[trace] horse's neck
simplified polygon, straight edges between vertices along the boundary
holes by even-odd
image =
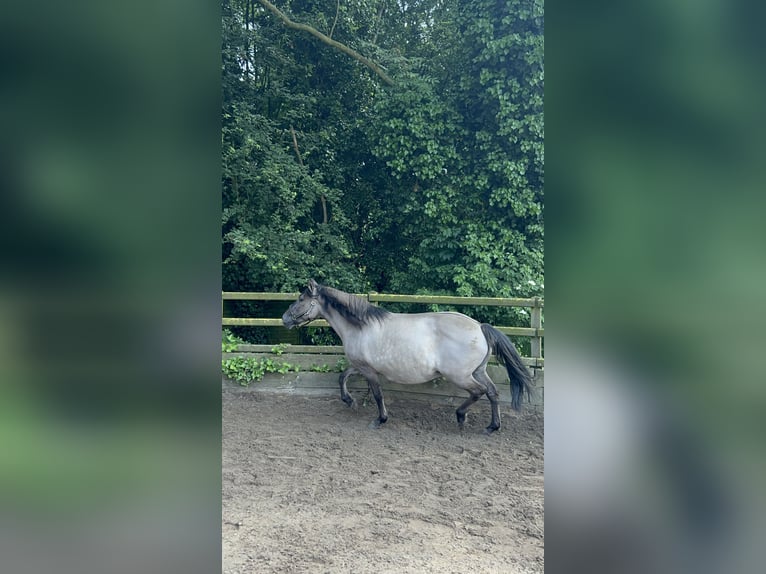
[[[328,305],[324,305],[322,309],[322,314],[332,328],[341,339],[344,345],[355,329],[353,325],[337,311]]]
[[[351,322],[340,312],[331,305],[326,302],[323,306],[323,313],[325,318],[344,343],[344,347],[351,336],[358,335],[359,328]],[[353,304],[355,303],[356,296],[330,288],[326,288],[326,293],[325,302],[328,296],[338,301],[341,305],[346,307],[350,310],[358,306]]]
[[[350,294],[330,287],[324,287],[323,292],[326,299],[332,299],[336,300],[340,302],[345,306],[350,307],[352,300],[356,299],[356,296]]]

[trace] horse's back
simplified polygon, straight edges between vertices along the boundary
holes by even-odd
[[[484,341],[480,323],[464,314],[456,312],[432,312],[416,314],[394,314],[394,317],[406,327],[413,328],[421,335],[427,333],[440,339],[447,339],[467,344],[471,344],[475,340]]]

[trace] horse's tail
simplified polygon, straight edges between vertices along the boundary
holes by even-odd
[[[526,393],[529,402],[531,396],[531,380],[529,372],[523,363],[521,357],[513,344],[507,336],[489,324],[481,324],[481,329],[492,351],[497,357],[500,363],[504,365],[509,375],[512,394],[511,404],[513,409],[520,410],[522,396]]]

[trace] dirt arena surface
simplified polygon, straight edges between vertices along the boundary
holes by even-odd
[[[350,410],[338,397],[289,395],[223,386],[222,500],[223,574],[278,573],[535,573],[544,572],[543,541],[543,417],[539,409],[515,414],[508,405],[501,405],[502,429],[490,436],[480,434],[489,421],[489,404],[484,398],[470,409],[463,434],[458,431],[452,406],[386,396],[390,419],[378,431],[367,428],[378,412],[373,401]],[[362,393],[352,393],[361,404]]]

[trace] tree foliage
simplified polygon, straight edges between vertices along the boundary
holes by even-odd
[[[352,3],[333,0],[283,0],[272,2],[290,21],[307,26],[378,65],[394,83],[390,86],[367,66],[311,34],[288,27],[258,0],[224,0],[222,60],[223,88],[223,287],[228,290],[296,290],[312,276],[345,290],[504,296],[540,295],[543,281],[543,131],[543,4],[541,0],[480,0],[468,3],[455,0],[363,0]]]

